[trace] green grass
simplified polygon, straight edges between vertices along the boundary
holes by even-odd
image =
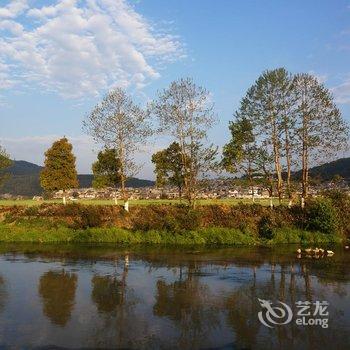
[[[247,204],[251,204],[253,203],[251,199],[240,199],[231,198],[227,199],[203,199],[197,200],[197,204],[202,205],[224,204],[231,205],[236,205],[240,203]],[[35,200],[0,200],[0,206],[12,206],[16,205],[21,206],[32,206],[39,205],[45,203],[54,203],[61,204],[62,200],[56,199],[58,200],[33,201]],[[130,207],[138,205],[173,204],[179,204],[180,200],[153,199],[152,199],[143,199],[139,200],[129,200]],[[78,203],[89,205],[114,205],[114,200],[93,200],[81,199],[73,202]],[[270,205],[269,199],[255,199],[254,203],[259,204],[266,206]],[[279,205],[278,199],[274,197],[273,202],[274,205]],[[117,202],[121,204],[123,203],[121,200]],[[285,200],[282,204],[288,204]],[[186,203],[183,199],[182,203]]]
[[[341,239],[335,236],[289,228],[275,230],[271,240],[264,240],[252,234],[245,233],[238,229],[226,228],[204,228],[193,231],[179,232],[159,231],[155,230],[145,231],[133,231],[117,227],[107,228],[92,228],[75,230],[67,227],[61,223],[56,223],[55,225],[43,219],[36,218],[35,220],[20,220],[10,224],[0,223],[0,242],[20,242],[53,243],[105,243],[128,244],[142,244],[146,245],[151,244],[174,245],[224,245],[228,246],[241,245],[268,245],[286,243],[298,243],[302,244],[319,243],[339,243]]]
[[[299,229],[287,227],[282,229],[275,229],[273,232],[273,238],[265,243],[270,244],[296,244],[294,243],[303,244],[311,244],[334,243],[342,243],[342,238],[338,236],[330,234],[327,234],[319,232],[313,232]]]

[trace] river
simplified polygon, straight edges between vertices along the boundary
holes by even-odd
[[[350,349],[350,253],[341,247],[334,248],[335,254],[331,257],[297,257],[294,246],[277,246],[273,248],[200,248],[129,247],[69,245],[0,244],[0,349],[93,349],[97,348],[112,349],[317,349],[325,348]]]

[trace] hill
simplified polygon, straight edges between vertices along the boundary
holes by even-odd
[[[42,167],[32,163],[24,161],[14,161],[14,164],[5,171],[10,174],[10,177],[0,189],[0,194],[8,193],[13,195],[32,196],[41,194],[42,192],[39,181],[39,175]],[[310,169],[310,177],[318,178],[324,181],[332,180],[335,175],[339,175],[344,178],[350,180],[350,157],[346,158],[342,158]],[[136,178],[132,178],[127,181],[127,187],[140,187],[153,186],[155,181],[145,180]],[[93,174],[82,174],[78,176],[79,183],[81,188],[92,187]],[[294,173],[294,177],[299,178],[302,172],[299,171]]]
[[[338,175],[345,179],[350,180],[350,157],[346,158],[341,158],[334,161],[323,164],[319,166],[312,167],[309,171],[310,177],[314,178],[318,178],[324,181],[328,181],[333,180],[334,176]],[[301,171],[295,172],[295,178],[301,178]]]
[[[12,166],[6,169],[6,173],[10,175],[9,179],[0,188],[0,194],[8,193],[14,195],[30,196],[39,195],[42,193],[42,189],[40,185],[39,177],[42,167],[32,163],[24,161],[14,161]],[[155,181],[153,181],[135,178],[130,178],[127,182],[128,187],[140,187],[153,186]],[[81,188],[91,187],[92,185],[93,175],[89,174],[80,174],[78,177],[79,183]]]

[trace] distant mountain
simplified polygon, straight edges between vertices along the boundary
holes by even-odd
[[[350,157],[346,158],[341,158],[337,160],[326,163],[319,166],[316,166],[310,169],[309,172],[310,176],[314,178],[318,178],[324,181],[328,181],[333,179],[335,175],[338,175],[345,179],[350,180]],[[297,178],[301,177],[301,171],[295,172],[295,177]]]
[[[40,185],[39,177],[42,167],[32,163],[24,161],[14,161],[12,166],[3,171],[10,175],[9,179],[0,188],[0,194],[8,193],[13,195],[32,196],[42,194],[42,189]],[[135,178],[131,178],[127,180],[126,186],[131,187],[145,187],[155,185],[154,181],[146,180]],[[89,174],[78,175],[79,184],[81,188],[91,187],[92,185],[93,175]]]
[[[40,187],[39,176],[42,167],[32,163],[24,161],[14,161],[13,165],[5,170],[10,174],[10,178],[0,187],[0,194],[8,193],[14,195],[30,196],[39,195],[42,193],[42,188]],[[309,171],[311,177],[316,177],[326,181],[332,180],[335,175],[339,175],[345,179],[350,180],[350,157],[348,158],[343,158],[311,168]],[[136,178],[132,178],[127,181],[127,187],[145,187],[155,185],[154,181],[146,180]],[[81,188],[91,187],[92,185],[93,175],[89,174],[78,175],[79,184]],[[301,172],[299,171],[294,173],[294,178],[300,178]]]

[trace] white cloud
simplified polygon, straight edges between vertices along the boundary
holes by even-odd
[[[35,85],[46,91],[56,92],[65,97],[79,98],[88,95],[97,95],[114,86],[142,88],[148,81],[158,78],[161,63],[177,60],[184,56],[184,49],[178,38],[162,31],[139,14],[124,0],[88,0],[83,2],[74,0],[51,1],[49,6],[28,9],[27,1],[11,1],[6,7],[0,7],[0,62],[4,65],[3,70],[7,70],[6,84],[0,83],[0,89],[10,85],[18,85],[18,81],[22,81],[21,86]]]
[[[26,0],[10,0],[8,4],[4,7],[0,7],[0,18],[13,18],[19,15],[28,8],[28,1]]]
[[[350,104],[350,78],[339,84],[339,85],[332,88],[332,91],[335,97],[336,102],[342,104]]]

